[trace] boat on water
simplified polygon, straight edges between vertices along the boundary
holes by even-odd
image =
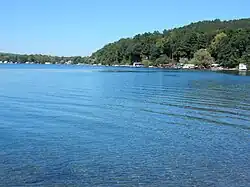
[[[139,62],[134,62],[133,65],[133,67],[144,67],[144,64],[143,64]]]

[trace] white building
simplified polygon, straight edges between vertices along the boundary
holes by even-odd
[[[242,63],[240,63],[239,66],[239,71],[246,71],[247,69],[247,65],[246,65]]]
[[[70,60],[64,63],[67,64],[68,64],[68,65],[73,63],[74,62]]]
[[[195,65],[193,64],[185,64],[183,67],[183,69],[194,69],[195,67]]]
[[[221,65],[219,64],[214,63],[210,66],[215,67],[219,67]]]

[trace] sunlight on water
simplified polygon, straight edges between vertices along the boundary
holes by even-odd
[[[250,76],[241,76],[233,74],[213,72],[185,71],[169,71],[157,69],[142,69],[103,67],[93,67],[25,65],[6,65],[0,67],[0,147],[0,186],[131,186],[249,186],[250,179]]]

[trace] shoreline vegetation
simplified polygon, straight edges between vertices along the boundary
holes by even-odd
[[[35,54],[26,55],[7,53],[0,53],[0,63],[7,64],[63,64],[86,65],[92,65],[136,67],[136,63],[140,64],[145,67],[154,68],[185,69],[207,69],[216,71],[219,70],[238,70],[240,64],[250,69],[250,18],[244,19],[226,21],[222,21],[218,19],[211,21],[202,21],[178,28],[163,31],[163,32],[156,31],[152,33],[139,34],[131,38],[124,38],[112,43],[106,45],[102,48],[95,52],[90,56],[80,57],[82,56],[64,57]]]
[[[183,67],[183,65],[181,66],[150,66],[136,67],[132,65],[121,65],[117,64],[111,65],[93,64],[85,64],[81,63],[77,64],[55,63],[57,64],[47,63],[43,63],[45,64],[40,63],[36,63],[30,62],[22,63],[14,62],[0,61],[0,65],[3,64],[32,64],[49,65],[67,65],[84,66],[88,66],[105,67],[119,67],[136,68],[155,68],[162,69],[179,70],[202,70],[219,71],[237,71],[239,70],[237,66],[237,68],[231,68],[219,67],[201,68],[198,67],[188,68]],[[248,71],[250,71],[250,69],[245,70]]]

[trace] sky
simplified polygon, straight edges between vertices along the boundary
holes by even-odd
[[[42,54],[64,56],[82,56],[89,55],[102,47],[106,44],[120,39],[124,37],[131,37],[139,33],[150,32],[157,30],[161,31],[167,29],[182,26],[196,21],[216,19],[227,20],[231,19],[250,18],[250,0],[167,0],[0,0],[0,13],[1,17],[0,28],[0,52],[6,52],[28,54]]]

